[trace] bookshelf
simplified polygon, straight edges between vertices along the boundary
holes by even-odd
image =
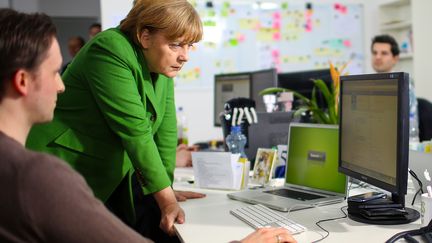
[[[394,37],[398,43],[401,51],[400,56],[400,60],[396,68],[396,70],[407,72],[411,74],[414,74],[413,61],[414,57],[413,44],[412,9],[411,4],[411,0],[396,0],[380,5],[379,10],[380,21],[379,25],[381,34],[388,34]]]

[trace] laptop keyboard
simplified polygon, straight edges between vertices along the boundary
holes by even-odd
[[[253,227],[254,229],[266,227],[282,227],[287,229],[293,234],[304,232],[307,228],[287,218],[282,215],[275,212],[267,207],[260,204],[255,205],[251,205],[236,209],[231,210],[230,213],[241,220]]]

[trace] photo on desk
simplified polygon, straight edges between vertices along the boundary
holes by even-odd
[[[273,173],[273,168],[277,159],[277,150],[274,149],[258,148],[254,165],[253,175],[252,179],[253,183],[261,184],[263,185],[268,183]]]

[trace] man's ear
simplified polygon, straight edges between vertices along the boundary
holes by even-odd
[[[138,37],[141,44],[144,49],[146,49],[150,47],[151,35],[148,29],[144,29],[140,35]]]
[[[13,74],[12,85],[14,90],[21,95],[25,96],[28,94],[30,78],[31,77],[29,72],[25,70],[21,69],[17,70],[19,71],[16,71],[14,75]]]

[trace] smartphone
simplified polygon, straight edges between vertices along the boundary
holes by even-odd
[[[350,201],[362,203],[363,202],[367,202],[373,200],[382,198],[383,199],[387,197],[388,196],[384,193],[380,192],[370,192],[366,193],[354,196],[349,197],[348,200]]]

